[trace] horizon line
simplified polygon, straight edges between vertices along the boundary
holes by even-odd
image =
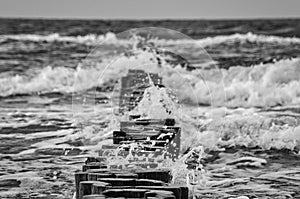
[[[281,17],[276,16],[272,17],[219,17],[211,18],[207,17],[199,18],[184,18],[186,17],[180,18],[175,18],[171,17],[169,18],[165,17],[159,18],[125,18],[110,18],[90,17],[60,17],[40,16],[0,16],[0,19],[17,19],[38,20],[105,20],[110,21],[108,20],[114,21],[112,20],[121,21],[183,21],[187,20],[191,21],[202,20],[287,20],[291,19],[295,20],[296,19],[300,19],[300,17],[298,16],[285,16]]]

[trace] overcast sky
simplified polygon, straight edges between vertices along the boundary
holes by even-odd
[[[109,19],[169,19],[173,18],[177,19],[190,18],[196,19],[227,18],[269,18],[273,17],[278,18],[285,17],[300,17],[300,0],[0,0],[0,17],[21,17],[68,18],[86,18]]]

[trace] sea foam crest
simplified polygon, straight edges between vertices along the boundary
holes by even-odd
[[[64,36],[57,33],[55,33],[47,35],[27,34],[7,35],[0,35],[0,41],[3,40],[9,39],[23,41],[44,42],[42,41],[51,42],[66,42],[81,43],[93,45],[97,45],[99,42],[110,41],[117,41],[116,36],[113,32],[109,32],[103,35],[90,34],[82,36]]]
[[[190,44],[200,45],[203,47],[228,42],[238,41],[242,42],[246,42],[246,41],[250,42],[273,43],[279,43],[284,44],[295,43],[300,44],[300,39],[296,37],[284,37],[269,35],[264,35],[256,34],[249,32],[250,33],[244,34],[237,33],[230,35],[224,35],[192,40],[190,39],[171,40],[163,39],[155,40],[158,44],[165,45],[187,44],[192,43]],[[6,35],[0,35],[0,41],[4,41],[7,39],[17,40],[24,41],[31,41],[38,42],[42,41],[51,42],[71,42],[92,45],[97,45],[102,42],[112,43],[117,44],[129,44],[125,40],[117,38],[115,33],[109,32],[103,35],[91,34],[80,36],[66,36],[55,33],[47,35],[28,34]]]
[[[201,46],[209,46],[211,45],[223,43],[231,41],[239,41],[244,42],[246,41],[256,43],[279,43],[283,44],[296,43],[300,43],[300,39],[296,37],[284,37],[268,35],[263,35],[255,34],[250,32],[246,34],[235,33],[237,34],[227,35],[225,35],[212,37],[208,37],[203,39],[197,40]]]
[[[274,63],[255,65],[251,67],[232,67],[228,70],[223,69],[221,70],[217,69],[188,71],[178,65],[174,68],[166,63],[161,67],[156,64],[154,59],[152,59],[151,69],[149,72],[159,73],[164,79],[164,84],[169,88],[176,90],[176,94],[181,102],[192,104],[204,104],[216,106],[239,107],[268,107],[282,105],[289,105],[300,104],[300,59],[297,58],[289,60],[282,60]],[[0,96],[7,96],[17,94],[29,94],[43,92],[68,92],[84,90],[101,85],[106,82],[120,79],[132,65],[134,63],[138,65],[143,69],[144,65],[149,63],[149,59],[153,58],[153,54],[145,52],[133,57],[122,56],[113,64],[116,66],[105,68],[105,76],[100,76],[104,69],[112,60],[105,60],[92,67],[83,67],[79,65],[76,69],[61,67],[54,68],[50,66],[35,72],[38,74],[32,77],[28,75],[14,75],[2,76],[0,79]]]
[[[275,118],[268,118],[254,114],[246,115],[230,115],[221,120],[216,120],[207,125],[207,129],[205,131],[193,134],[189,140],[191,140],[189,147],[200,145],[209,150],[222,150],[222,148],[237,146],[250,147],[260,147],[264,149],[286,149],[300,151],[300,121],[293,118],[281,117]],[[288,120],[294,120],[291,124]]]

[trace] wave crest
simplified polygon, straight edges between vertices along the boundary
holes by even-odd
[[[207,130],[200,133],[193,134],[192,138],[194,145],[200,144],[210,150],[220,150],[220,147],[233,147],[237,146],[250,147],[260,147],[266,149],[286,149],[300,151],[300,121],[291,117],[268,118],[257,115],[250,115],[248,116],[229,116],[222,120],[212,122],[208,125]]]
[[[92,67],[83,67],[79,66],[75,69],[60,67],[47,67],[40,70],[35,76],[31,77],[28,75],[4,76],[0,77],[0,96],[7,96],[17,94],[27,94],[43,92],[68,92],[84,90],[101,85],[112,80],[118,80],[134,63],[142,67],[152,59],[151,72],[158,73],[163,77],[164,84],[171,89],[175,89],[180,101],[193,104],[203,104],[216,106],[239,107],[268,107],[280,105],[289,105],[300,104],[300,59],[282,60],[274,63],[255,65],[251,67],[232,67],[227,70],[223,69],[217,69],[203,70],[199,69],[192,71],[187,71],[179,65],[174,67],[164,63],[163,67],[158,66],[150,53],[143,52],[141,55],[133,57],[121,56],[115,63],[116,67],[110,67],[105,70],[105,77],[99,78],[104,69],[112,61],[108,60],[104,60]]]
[[[116,41],[116,35],[113,33],[109,32],[104,35],[100,35],[90,34],[83,36],[63,36],[57,33],[55,33],[47,35],[27,34],[9,35],[0,35],[0,41],[2,40],[3,41],[8,39],[22,41],[44,42],[67,42],[80,43],[85,44],[96,45],[100,42],[106,41],[107,40],[112,41]]]
[[[255,34],[250,32],[246,34],[235,33],[237,34],[208,37],[201,39],[196,39],[194,40],[190,39],[172,40],[161,39],[155,41],[161,45],[174,45],[185,44],[189,43],[202,46],[203,47],[229,42],[239,41],[240,42],[265,43],[276,43],[285,44],[300,43],[300,39],[296,37],[284,37],[268,35],[263,35]],[[103,35],[90,34],[83,36],[64,36],[57,33],[46,35],[29,34],[7,35],[0,35],[0,41],[4,41],[8,39],[16,40],[21,41],[27,41],[40,42],[44,41],[49,42],[71,42],[92,45],[97,45],[102,42],[112,43],[121,45],[128,42],[124,40],[117,38],[117,34],[110,32]]]

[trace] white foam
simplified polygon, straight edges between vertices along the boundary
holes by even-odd
[[[7,96],[17,94],[29,94],[43,92],[72,92],[74,84],[77,83],[82,82],[81,87],[83,89],[88,89],[98,84],[92,81],[96,80],[99,76],[98,72],[97,74],[97,69],[83,69],[79,66],[77,69],[73,69],[61,67],[51,68],[53,67],[49,66],[44,68],[37,72],[37,75],[33,77],[29,77],[28,75],[19,75],[11,76],[0,78],[0,96]],[[74,80],[78,80],[76,83]]]
[[[299,120],[297,124],[292,124],[286,123],[285,125],[281,125],[275,124],[275,120],[268,118],[255,114],[246,116],[236,115],[231,115],[219,120],[215,120],[211,122],[207,125],[207,130],[200,132],[192,134],[191,140],[194,140],[190,144],[191,147],[199,144],[210,150],[215,150],[224,147],[242,146],[247,147],[260,147],[266,149],[282,149],[299,150],[300,144],[300,131]],[[278,118],[276,119],[282,123],[288,122],[283,118]]]
[[[145,90],[144,94],[141,101],[139,103],[135,109],[130,112],[130,115],[140,115],[144,118],[149,118],[160,119],[171,118],[178,114],[178,110],[179,106],[176,102],[176,98],[172,98],[170,92],[168,92],[168,89],[164,88],[160,88],[156,87],[153,85]]]
[[[104,35],[89,34],[84,36],[63,36],[57,33],[55,33],[47,35],[27,34],[7,35],[0,35],[0,40],[12,39],[13,40],[24,41],[43,42],[41,41],[52,42],[66,42],[83,43],[92,45],[96,45],[106,40],[109,41],[113,41],[117,40],[115,34],[110,32],[109,32]]]
[[[108,59],[91,67],[87,67],[79,66],[75,69],[60,67],[52,68],[50,66],[35,72],[38,74],[32,77],[29,75],[20,75],[0,77],[0,96],[6,96],[16,94],[20,94],[58,91],[59,92],[68,92],[84,90],[100,85],[110,80],[118,80],[122,76],[126,75],[126,71],[136,65],[135,69],[142,69],[151,72],[157,73],[163,77],[163,83],[169,88],[173,90],[181,102],[193,104],[206,104],[214,106],[239,107],[251,107],[255,106],[264,107],[269,107],[279,105],[294,105],[300,103],[300,59],[283,60],[273,63],[255,65],[251,67],[232,67],[228,70],[222,69],[218,69],[187,71],[180,66],[173,67],[165,62],[161,68],[157,63],[152,54],[148,52],[141,52],[143,53],[130,57],[122,56],[113,62]]]
[[[173,45],[188,44],[201,45],[202,47],[219,44],[221,43],[238,41],[241,42],[246,42],[246,41],[255,43],[259,42],[266,43],[280,43],[285,44],[300,43],[300,39],[296,37],[284,37],[269,35],[263,35],[255,34],[250,32],[246,34],[235,33],[237,34],[209,37],[198,39],[184,39],[178,40],[158,39],[154,39],[157,44],[164,45]],[[57,33],[46,35],[28,34],[6,35],[0,35],[0,41],[3,41],[7,39],[10,39],[22,41],[31,41],[38,42],[42,41],[51,42],[57,41],[58,42],[70,42],[86,44],[93,45],[97,45],[102,42],[105,42],[119,44],[129,43],[122,39],[118,39],[116,33],[109,32],[103,35],[90,34],[82,36],[64,36]]]
[[[244,42],[263,43],[281,43],[285,44],[294,43],[300,43],[300,39],[296,37],[284,37],[268,35],[263,35],[255,34],[250,32],[246,34],[242,34],[238,33],[230,35],[224,36],[225,35],[213,37],[208,37],[197,41],[203,46],[207,46],[217,44],[228,42],[232,42],[237,41]]]

